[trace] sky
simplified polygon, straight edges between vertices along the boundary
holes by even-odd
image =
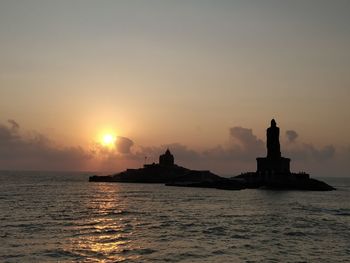
[[[255,158],[266,155],[266,131],[271,119],[275,118],[281,130],[282,155],[292,158],[291,169],[307,171],[318,176],[349,176],[350,135],[350,1],[300,0],[278,1],[179,0],[175,1],[153,0],[101,1],[79,0],[72,1],[0,0],[0,169],[21,170],[70,170],[115,171],[142,166],[144,162],[156,162],[159,154],[169,147],[174,154],[177,163],[195,169],[208,169],[220,174],[231,175],[256,169]],[[115,137],[114,146],[104,145],[101,138],[107,133]]]

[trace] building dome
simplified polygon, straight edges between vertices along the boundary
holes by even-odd
[[[174,157],[171,153],[169,149],[167,149],[165,153],[161,155],[160,154],[159,160],[159,164],[162,165],[166,166],[170,166],[174,165]]]

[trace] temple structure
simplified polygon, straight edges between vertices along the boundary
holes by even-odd
[[[274,119],[271,119],[271,126],[267,130],[267,157],[261,157],[257,158],[257,173],[261,175],[275,175],[279,174],[282,175],[286,175],[290,174],[290,158],[285,158],[281,156],[279,137],[280,131]]]
[[[171,153],[169,149],[167,149],[165,153],[159,156],[159,164],[163,166],[173,166],[174,164],[174,157]]]

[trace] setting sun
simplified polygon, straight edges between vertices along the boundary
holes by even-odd
[[[116,140],[116,137],[113,135],[109,134],[105,134],[102,138],[102,144],[106,146],[113,146]]]

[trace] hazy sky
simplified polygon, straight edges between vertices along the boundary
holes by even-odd
[[[255,170],[255,154],[264,155],[265,130],[273,116],[281,129],[282,151],[295,157],[295,164],[307,170],[318,171],[318,162],[325,163],[322,153],[329,159],[327,167],[337,167],[339,173],[347,174],[350,155],[350,1],[295,0],[291,1],[219,1],[194,0],[102,1],[0,0],[0,124],[0,169],[121,169],[129,165],[140,165],[147,146],[155,157],[164,145],[176,143],[179,157],[184,151],[183,161],[186,165],[226,173],[234,172],[242,168]],[[132,141],[128,150],[106,155],[110,163],[104,165],[103,153],[98,153],[100,164],[96,164],[96,151],[90,155],[101,135],[108,132]],[[33,162],[26,159],[26,154],[32,156],[34,149],[44,149]],[[58,165],[47,165],[45,149],[54,153],[51,161]],[[239,149],[250,153],[251,161],[241,160],[242,153],[231,149]],[[72,148],[80,161],[66,163]],[[287,130],[297,133],[295,139],[285,136]],[[314,156],[310,165],[304,160],[307,154]]]

